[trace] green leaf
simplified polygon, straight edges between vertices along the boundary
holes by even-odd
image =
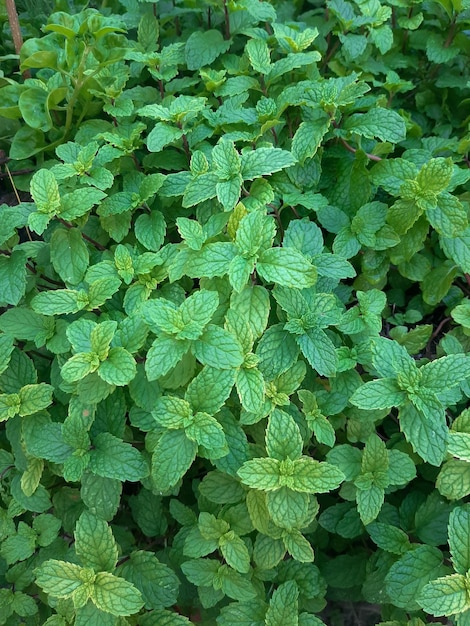
[[[82,477],[80,494],[84,504],[86,505],[90,512],[102,519],[109,521],[114,517],[119,507],[122,488],[122,483],[116,479],[106,478],[92,474],[91,472],[85,472]]]
[[[136,376],[136,363],[132,355],[126,349],[119,347],[114,347],[109,350],[106,360],[101,363],[97,371],[99,376],[107,383],[118,386],[123,386],[128,384]]]
[[[343,127],[346,130],[359,134],[368,138],[378,137],[381,141],[395,143],[403,141],[406,136],[406,132],[405,121],[396,111],[389,109],[379,107],[371,109],[367,112],[363,114],[352,114],[346,121]]]
[[[321,328],[310,328],[301,335],[295,337],[296,341],[300,348],[302,353],[308,361],[313,369],[317,371],[322,376],[334,376],[337,368],[337,354],[333,343]]]
[[[164,122],[157,122],[147,137],[147,147],[150,152],[158,152],[162,151],[164,147],[180,139],[184,134],[184,130],[170,125]]]
[[[230,47],[230,41],[225,41],[219,31],[210,29],[211,30],[199,31],[193,32],[186,41],[185,50],[185,57],[187,66],[189,70],[197,70],[205,66],[209,66],[222,54]]]
[[[314,551],[309,541],[297,530],[292,530],[283,535],[283,541],[286,548],[293,558],[297,561],[305,563],[313,562],[314,558]]]
[[[36,584],[46,593],[50,594],[55,597],[63,598],[67,598],[71,597],[74,591],[83,584],[83,568],[75,564],[57,560],[51,559],[42,563],[35,571],[36,578],[35,579]]]
[[[138,589],[131,583],[110,573],[105,572],[101,572],[96,575],[93,587],[92,598],[97,607],[105,612],[117,616],[128,616],[138,612],[144,606],[144,601]]]
[[[362,409],[369,410],[373,410],[389,408],[403,405],[407,398],[406,393],[400,389],[394,378],[383,378],[370,381],[364,384],[357,389],[350,398],[350,402],[354,405]]]
[[[294,460],[299,458],[302,453],[303,443],[299,428],[292,417],[283,411],[275,409],[270,416],[266,432],[266,448],[269,456],[280,461],[287,458]]]
[[[288,332],[284,330],[284,324],[276,324],[268,328],[260,340],[257,349],[257,354],[260,358],[259,368],[263,375],[267,380],[271,380],[283,372],[287,370],[296,362],[299,353],[299,349],[295,340]]]
[[[400,426],[406,438],[411,444],[416,452],[426,461],[434,466],[439,467],[443,460],[446,453],[446,445],[448,437],[448,430],[445,419],[444,413],[437,415],[431,419],[427,418],[410,403],[407,403],[401,407],[399,415]]]
[[[270,53],[268,47],[265,41],[261,39],[250,39],[247,43],[245,49],[251,64],[254,70],[262,74],[266,74],[271,70]]]
[[[90,454],[90,462],[89,469],[98,475],[107,478],[111,478],[123,481],[127,481],[136,482],[148,475],[148,467],[146,462],[139,451],[129,444],[124,442],[110,433],[104,432],[96,436],[93,441],[93,448]]]
[[[194,412],[204,412],[210,415],[215,415],[223,405],[225,401],[229,396],[235,380],[235,374],[234,370],[228,370],[216,369],[206,365],[201,371],[190,383],[186,391],[185,398],[190,404]]]
[[[0,302],[4,304],[17,305],[25,293],[26,287],[26,260],[24,252],[20,250],[15,250],[8,256],[0,256]]]
[[[277,460],[268,458],[257,458],[245,462],[242,467],[238,470],[238,474],[243,483],[253,488],[267,491],[277,489],[281,486],[280,479],[280,465]]]
[[[364,525],[366,525],[376,519],[384,503],[384,489],[375,485],[371,485],[369,488],[364,490],[358,489],[356,495],[357,506],[359,514]]]
[[[303,164],[307,158],[312,158],[316,153],[323,139],[324,135],[328,132],[331,121],[327,114],[321,111],[315,119],[303,122],[299,126],[292,140],[292,152],[297,161]],[[291,222],[293,225],[295,222]]]
[[[43,383],[36,385],[27,385],[21,388],[19,394],[20,404],[19,415],[24,416],[31,415],[44,409],[52,404],[52,400],[53,386]]]
[[[180,582],[175,573],[166,565],[159,562],[154,554],[150,552],[140,550],[131,553],[130,559],[121,565],[119,569],[120,575],[134,585],[140,592],[145,603],[146,609],[158,609],[171,606],[176,603],[177,599]]]
[[[460,613],[470,608],[470,597],[467,586],[465,576],[458,574],[453,574],[432,581],[425,585],[420,594],[418,601],[421,607],[428,613],[435,616],[451,615]]]
[[[449,543],[454,568],[457,573],[462,574],[466,574],[470,569],[470,505],[465,505],[454,509],[450,514],[448,527]]]
[[[399,560],[392,564],[385,578],[385,589],[390,598],[393,598],[395,605],[406,610],[413,611],[418,609],[418,605],[417,601],[421,591],[426,584],[433,578],[439,575],[442,563],[442,553],[436,548],[426,545],[419,545],[404,554]]]
[[[87,247],[82,237],[80,230],[75,228],[65,230],[60,228],[55,230],[51,238],[51,260],[55,270],[64,282],[71,285],[76,285],[82,281],[89,264],[89,255]]]
[[[203,446],[209,451],[210,457],[214,459],[222,457],[228,453],[228,449],[222,427],[215,418],[205,413],[196,413],[192,422],[185,430],[187,437],[193,441],[196,441],[199,445]]]
[[[195,458],[197,450],[197,445],[194,441],[190,441],[183,430],[171,430],[162,434],[153,453],[151,474],[157,488],[162,491],[166,491],[176,485],[192,464]]]
[[[367,525],[366,529],[372,539],[377,546],[387,552],[398,555],[402,555],[412,548],[407,535],[404,531],[397,527],[389,524],[378,522],[374,522]]]
[[[31,304],[32,309],[36,312],[45,315],[57,315],[77,312],[88,305],[88,299],[85,292],[65,289],[59,289],[52,291],[46,291],[39,293],[32,299]]]
[[[163,244],[166,230],[166,224],[162,213],[158,210],[154,210],[149,213],[144,213],[137,218],[134,225],[134,230],[137,240],[148,250],[155,252],[157,252]]]
[[[271,518],[277,526],[290,530],[304,526],[307,517],[310,498],[306,493],[297,492],[293,491],[286,487],[282,487],[275,491],[269,491],[266,497],[266,504]]]
[[[462,354],[454,354],[444,357],[442,357],[424,365],[420,370],[422,374],[421,384],[436,393],[450,389],[466,379],[470,377],[470,359],[466,356]]]
[[[118,554],[118,549],[111,530],[106,522],[88,511],[84,511],[78,520],[75,530],[75,548],[77,555],[84,566],[93,568],[96,571],[113,571],[116,565]]]
[[[273,592],[266,615],[265,622],[266,626],[298,626],[298,606],[299,590],[295,581],[291,580],[283,583]]]
[[[100,365],[98,356],[93,352],[88,352],[86,353],[80,353],[73,356],[64,364],[61,370],[61,375],[64,380],[68,382],[75,382],[84,378],[89,374],[96,371]]]
[[[182,358],[189,351],[190,343],[186,340],[179,340],[167,335],[160,335],[153,343],[147,354],[145,366],[145,370],[149,381],[153,381],[167,374]]]
[[[262,278],[268,282],[272,282],[287,287],[302,289],[313,286],[317,280],[317,271],[301,253],[294,249],[290,248],[270,248],[262,253],[256,265],[256,268]]]
[[[238,572],[243,573],[248,573],[250,570],[250,555],[246,546],[243,540],[231,531],[219,538],[219,544],[220,550],[227,564]]]
[[[243,361],[243,357],[240,345],[236,340],[231,333],[213,324],[209,324],[204,332],[193,345],[193,351],[195,356],[202,364],[221,369],[228,369],[240,366]]]
[[[47,169],[40,169],[32,176],[30,187],[30,191],[36,205],[37,211],[46,213],[53,214],[60,208],[60,198],[57,181],[53,173]]]
[[[236,383],[236,388],[242,405],[245,410],[251,413],[257,413],[262,410],[265,400],[265,382],[262,375],[258,369],[254,368],[242,368],[237,372]]]
[[[238,293],[233,293],[230,300],[230,306],[234,311],[245,319],[252,331],[254,337],[258,337],[262,335],[266,327],[270,309],[269,295],[267,289],[258,285],[246,287]]]
[[[288,486],[295,491],[311,493],[323,493],[335,489],[340,485],[344,478],[344,473],[332,464],[325,462],[319,462],[309,457],[305,456],[294,462],[294,468],[292,476],[292,485]]]
[[[241,158],[241,173],[243,180],[251,180],[269,175],[294,165],[295,159],[290,152],[277,148],[257,148],[256,150],[244,152]]]

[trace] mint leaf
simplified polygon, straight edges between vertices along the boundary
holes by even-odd
[[[97,607],[105,612],[117,616],[128,616],[138,612],[145,603],[138,589],[131,583],[110,573],[105,572],[101,572],[97,574],[93,584],[92,599]]]
[[[393,110],[378,107],[369,110],[366,114],[355,114],[348,118],[344,125],[345,129],[364,136],[368,138],[378,137],[381,141],[388,141],[392,143],[397,143],[404,140],[406,136],[405,122],[401,116]]]
[[[460,574],[453,574],[453,575],[442,577],[427,584],[422,590],[419,597],[419,604],[426,612],[436,616],[449,615],[460,613],[470,608],[470,600],[466,584],[466,578]]]
[[[279,586],[273,593],[266,614],[265,622],[266,626],[295,626],[298,622],[298,603],[299,591],[295,581],[287,581]]]
[[[163,433],[153,453],[151,474],[157,488],[164,492],[175,486],[192,464],[196,455],[197,449],[197,443],[188,439],[183,430],[172,430]]]
[[[75,533],[75,550],[81,561],[84,566],[93,568],[96,571],[113,571],[116,565],[118,554],[118,549],[111,530],[105,521],[100,519],[88,511],[84,511],[77,522]]]
[[[257,263],[256,267],[262,278],[268,282],[273,282],[287,287],[304,289],[313,286],[317,280],[317,271],[300,252],[290,248],[271,248],[262,253]]]
[[[107,478],[112,478],[123,481],[137,481],[148,475],[148,469],[147,464],[139,451],[135,448],[109,433],[105,432],[96,436],[93,441],[93,448],[90,454],[90,462],[89,469],[100,476]]]
[[[449,545],[452,557],[452,560],[455,571],[460,574],[465,574],[470,568],[470,508],[468,505],[455,508],[451,513],[449,519],[448,531],[449,537]]]

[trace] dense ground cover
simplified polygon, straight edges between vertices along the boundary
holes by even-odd
[[[297,626],[344,625],[421,626],[432,621],[470,626],[470,408],[470,254],[469,199],[470,5],[467,0],[263,1],[257,0],[111,0],[96,4],[57,0],[17,3],[24,44],[18,60],[4,0],[0,4],[0,132],[2,203],[0,214],[0,624],[179,626],[199,622],[209,626]]]

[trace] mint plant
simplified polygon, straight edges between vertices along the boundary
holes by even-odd
[[[470,409],[470,269],[468,97],[469,5],[465,0],[391,1],[182,0],[84,2],[52,0],[37,7],[17,2],[24,43],[18,56],[0,1],[0,181],[0,284],[0,624],[179,626],[184,624],[294,626],[347,625],[351,605],[361,625],[422,626],[436,619],[457,626],[470,624]]]

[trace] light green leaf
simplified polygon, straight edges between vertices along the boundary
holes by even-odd
[[[452,560],[455,571],[460,574],[466,574],[470,569],[470,508],[469,504],[455,508],[450,514],[448,527],[449,545],[452,557]]]
[[[52,404],[52,400],[53,386],[43,383],[35,385],[27,385],[22,387],[19,392],[20,406],[19,415],[24,416],[31,415],[44,409]]]
[[[209,452],[211,458],[215,459],[225,456],[229,451],[222,427],[215,418],[205,413],[196,413],[192,422],[185,430],[187,437],[193,441],[195,441],[200,445],[205,447]]]
[[[35,312],[45,315],[58,315],[78,312],[88,305],[88,298],[85,292],[65,289],[59,289],[55,290],[39,292],[32,300],[30,305]]]
[[[250,39],[247,43],[245,49],[251,64],[254,70],[262,74],[266,74],[271,70],[270,52],[265,41],[261,39]]]
[[[157,122],[154,127],[150,132],[147,138],[147,147],[150,152],[158,152],[162,151],[164,147],[180,139],[184,135],[184,130],[166,123],[164,122]]]
[[[290,248],[271,248],[262,253],[257,263],[256,268],[262,278],[269,282],[273,282],[277,284],[292,288],[303,289],[313,286],[317,280],[317,271],[301,253],[294,249]]]
[[[90,459],[89,470],[101,476],[107,478],[111,478],[123,481],[129,481],[133,482],[138,481],[148,475],[148,469],[147,464],[142,455],[136,448],[107,432],[103,432],[96,436],[93,441],[93,447],[90,453]]]
[[[378,107],[370,109],[367,113],[361,114],[353,114],[347,119],[344,125],[344,129],[359,134],[368,138],[378,137],[381,141],[395,143],[403,141],[406,136],[406,129],[404,120],[395,110]]]
[[[263,376],[257,368],[242,368],[237,373],[235,384],[242,405],[245,410],[251,413],[257,413],[261,411],[265,400],[265,382]]]
[[[286,548],[290,555],[297,561],[304,563],[313,562],[314,560],[314,551],[309,541],[304,537],[300,531],[296,530],[291,530],[283,535],[283,541]]]
[[[470,608],[470,597],[467,586],[465,576],[460,574],[453,574],[432,581],[425,585],[420,594],[418,600],[419,605],[428,613],[435,616],[451,615],[460,613]]]
[[[60,598],[67,598],[71,597],[74,591],[83,584],[84,580],[83,576],[84,568],[72,563],[51,559],[41,564],[41,566],[35,570],[35,582],[44,592]]]
[[[294,165],[295,159],[290,152],[279,148],[257,148],[256,150],[244,152],[241,158],[241,174],[244,180],[251,180],[269,175],[276,172]]]
[[[71,357],[63,366],[61,370],[61,375],[64,380],[68,382],[75,382],[84,378],[89,374],[97,370],[100,365],[98,356],[93,352],[88,352],[86,353],[79,353]]]
[[[424,460],[437,467],[441,465],[446,453],[446,445],[448,437],[448,430],[444,413],[438,417],[437,415],[432,419],[428,419],[410,403],[407,403],[401,407],[399,415],[400,426],[407,440],[413,447],[413,448]]]
[[[323,493],[337,488],[345,478],[343,472],[334,465],[326,462],[319,462],[309,457],[304,456],[294,462],[294,467],[292,477],[292,484],[288,486],[295,491],[311,493]]]
[[[24,252],[20,250],[15,250],[8,256],[0,255],[0,302],[4,304],[17,305],[25,293],[26,285],[26,258]]]
[[[271,519],[278,526],[289,530],[304,526],[308,515],[310,498],[309,494],[293,491],[286,487],[282,487],[275,491],[269,491],[266,495],[266,503]]]
[[[192,464],[195,458],[197,450],[197,445],[194,441],[190,441],[183,430],[172,430],[166,432],[161,436],[152,456],[152,465],[151,474],[157,489],[165,491],[176,485]]]
[[[188,351],[190,346],[190,342],[186,340],[178,340],[168,335],[160,335],[153,343],[147,354],[145,369],[149,382],[162,377],[170,371],[182,358]]]
[[[232,568],[241,573],[248,573],[250,570],[250,556],[247,548],[245,542],[231,531],[222,536],[219,541],[220,550],[225,560]]]
[[[403,405],[407,398],[406,393],[399,388],[395,378],[383,378],[373,380],[366,383],[361,386],[354,392],[349,401],[354,405],[362,409],[369,410],[373,410],[389,408]]]
[[[210,415],[215,415],[223,405],[230,393],[235,380],[235,371],[230,369],[216,369],[206,365],[201,371],[190,383],[186,391],[185,398],[190,404],[194,412],[204,412]]]
[[[134,225],[134,230],[137,240],[148,250],[155,252],[157,252],[163,244],[166,230],[166,224],[162,213],[157,210],[153,210],[149,213],[144,213],[137,218]]]
[[[245,462],[241,468],[237,472],[243,483],[253,488],[268,491],[281,487],[280,478],[280,465],[277,460],[268,458],[257,458]]]
[[[269,456],[280,461],[289,458],[292,460],[298,459],[302,454],[303,442],[299,428],[292,417],[283,411],[276,409],[270,415],[266,432],[266,448]]]
[[[197,70],[205,66],[209,66],[222,54],[230,47],[230,41],[225,41],[218,30],[207,30],[193,32],[186,41],[185,50],[185,57],[187,66],[189,70]]]
[[[322,376],[334,376],[336,372],[337,364],[338,359],[334,345],[325,332],[320,328],[310,328],[301,335],[294,337],[300,348],[302,353],[308,361],[313,369],[317,371]]]
[[[119,347],[114,347],[109,350],[106,360],[102,362],[97,371],[99,376],[107,383],[118,386],[123,386],[128,384],[136,376],[136,363],[132,355],[126,349]]]
[[[92,596],[93,601],[99,609],[116,616],[128,616],[138,612],[144,606],[144,601],[141,594],[133,584],[108,572],[101,572],[96,575],[93,587]]]
[[[265,622],[266,626],[298,626],[298,606],[299,590],[295,581],[291,580],[283,583],[273,592],[266,615]]]
[[[209,324],[204,332],[193,345],[193,352],[197,359],[202,363],[220,369],[228,369],[240,366],[243,361],[243,355],[239,344],[233,335],[226,330],[212,324]]]
[[[130,559],[121,565],[119,569],[120,575],[131,583],[139,590],[142,595],[146,608],[157,609],[171,606],[176,603],[177,599],[180,582],[175,573],[165,564],[158,561],[154,553],[140,550],[131,553]],[[172,623],[164,620],[160,623],[170,626]]]
[[[54,232],[51,238],[50,246],[51,252],[51,260],[54,268],[64,282],[71,285],[76,285],[82,281],[89,264],[89,255],[87,247],[82,237],[81,231],[75,228],[69,229],[62,229],[58,228]]]
[[[412,611],[417,610],[418,606],[417,600],[422,589],[429,581],[440,574],[442,563],[442,553],[436,548],[426,545],[418,545],[413,549],[405,553],[399,560],[392,564],[385,578],[385,589],[389,597],[393,599],[396,606]]]
[[[88,511],[84,511],[78,520],[75,530],[75,549],[80,560],[84,566],[93,568],[96,572],[101,571],[113,571],[116,565],[118,554],[118,549],[111,530],[106,522]]]
[[[296,132],[292,141],[292,152],[295,157],[302,165],[307,158],[312,158],[316,153],[324,137],[330,126],[330,117],[325,113],[322,110],[315,119],[301,123]]]
[[[371,485],[369,488],[364,490],[358,489],[356,493],[357,508],[363,524],[366,525],[375,520],[379,513],[384,502],[384,489],[375,485]]]

